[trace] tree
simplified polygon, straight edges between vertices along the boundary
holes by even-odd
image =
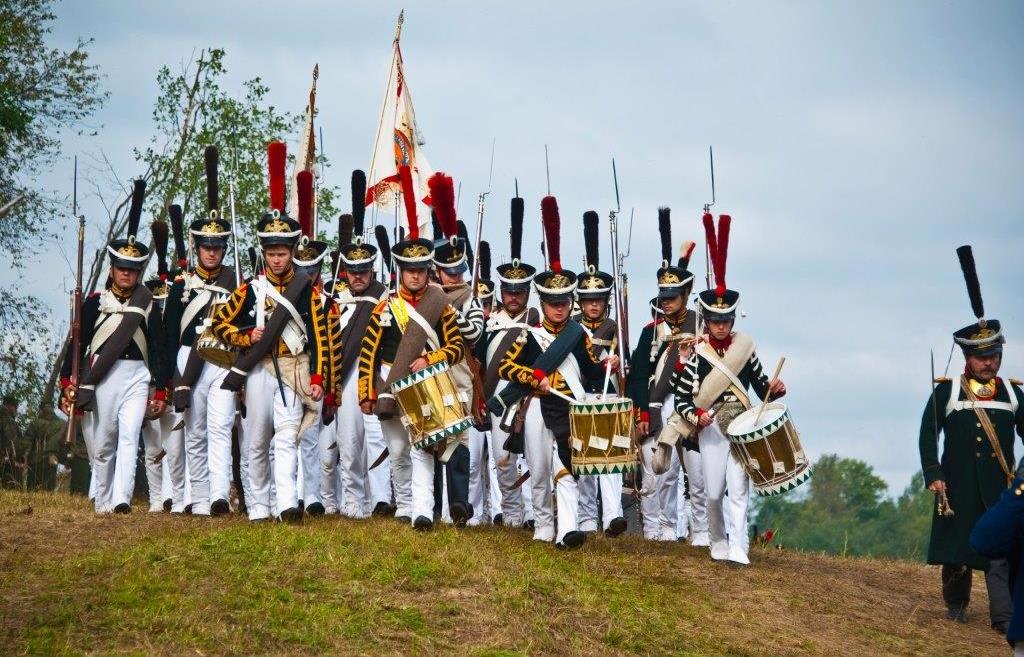
[[[100,87],[101,77],[97,67],[90,63],[87,48],[93,41],[80,39],[70,51],[46,46],[55,16],[51,10],[52,0],[0,0],[0,175],[0,251],[20,254],[9,261],[18,266],[44,243],[53,221],[62,214],[66,197],[51,190],[41,189],[36,183],[39,173],[51,167],[61,153],[61,136],[65,131],[95,132],[86,122],[108,97]],[[31,408],[39,400],[54,350],[37,328],[53,324],[42,302],[11,287],[0,287],[0,365],[0,392],[28,400]]]
[[[922,559],[926,545],[933,501],[923,485],[923,477],[918,473],[896,502],[885,497],[886,483],[875,474],[869,465],[859,460],[842,458],[835,455],[823,455],[814,466],[814,474],[808,487],[795,496],[760,498],[755,507],[756,523],[760,530],[774,529],[776,533],[775,543],[788,548],[848,555],[867,555]]]

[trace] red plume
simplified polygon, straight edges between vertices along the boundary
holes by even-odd
[[[282,142],[271,142],[268,146],[268,165],[270,200],[270,207],[283,213],[285,208],[285,188],[286,144]]]
[[[560,217],[556,198],[552,196],[547,196],[542,199],[541,206],[542,221],[546,239],[546,252],[552,271],[561,271],[560,256]]]
[[[727,258],[731,220],[731,215],[720,215],[718,227],[718,243],[719,249],[716,267],[716,293],[720,296],[724,294],[726,287],[726,272]]]
[[[315,238],[312,233],[313,199],[313,176],[311,172],[307,170],[298,171],[296,182],[297,186],[298,219],[303,235],[311,239]]]
[[[452,178],[441,172],[437,172],[427,180],[433,208],[444,237],[449,239],[456,234],[458,230],[455,202],[454,183]],[[435,239],[440,239],[440,236],[434,235]]]
[[[719,272],[718,249],[718,242],[716,236],[713,216],[709,213],[705,213],[702,218],[708,247],[708,252],[711,260],[716,282],[716,292],[720,297],[724,292],[724,285],[721,284],[721,277]]]
[[[416,200],[410,168],[407,164],[399,166],[399,177],[402,191],[402,195],[407,215],[409,228],[408,239],[415,240],[419,238],[418,229],[418,223],[416,209]]]

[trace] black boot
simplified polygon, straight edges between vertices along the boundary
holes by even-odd
[[[163,503],[163,509],[165,513],[169,513],[171,511],[172,507],[172,500],[170,499],[166,499]]]
[[[372,516],[385,517],[393,517],[396,512],[396,507],[388,502],[381,501],[376,504],[372,512]]]
[[[290,524],[301,524],[303,515],[303,511],[296,507],[292,507],[282,511],[280,514],[281,521]]]
[[[221,516],[230,513],[230,505],[226,500],[218,499],[211,504],[211,516]]]
[[[424,516],[418,516],[413,524],[413,528],[419,531],[427,532],[433,530],[433,521],[429,519]]]
[[[472,505],[464,502],[455,502],[450,505],[450,513],[454,526],[458,528],[462,528],[466,526],[467,522],[473,515],[473,510]]]
[[[614,538],[624,533],[627,528],[627,521],[621,516],[611,520],[608,527],[605,531],[605,536]]]
[[[325,515],[325,509],[323,505],[319,502],[314,502],[309,505],[306,509],[306,513],[311,516],[317,517]]]
[[[570,531],[563,537],[562,541],[556,544],[556,548],[569,550],[578,548],[584,544],[586,537],[585,533],[580,531]]]
[[[503,526],[504,523],[503,514],[499,513],[493,517],[492,524],[495,526]]]
[[[967,623],[966,611],[966,607],[958,605],[947,605],[947,612],[946,616],[948,620],[965,624]]]
[[[131,508],[129,504],[125,503],[117,504],[114,509],[114,513],[119,514],[128,514],[131,512]]]

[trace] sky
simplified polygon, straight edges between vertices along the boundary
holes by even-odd
[[[594,208],[605,223],[615,201],[610,159],[616,159],[624,216],[635,213],[628,272],[636,339],[660,260],[656,208],[671,207],[674,242],[694,238],[703,247],[700,212],[710,197],[708,146],[715,151],[716,212],[734,217],[726,282],[743,295],[737,329],[752,334],[767,367],[785,355],[786,402],[811,457],[829,453],[866,460],[897,494],[919,468],[918,427],[927,397],[931,349],[940,375],[946,368],[951,332],[973,320],[954,248],[969,242],[975,250],[987,313],[1003,321],[1008,340],[1002,375],[1024,378],[1024,314],[1017,290],[1024,201],[1024,125],[1021,121],[1024,5],[1013,2],[950,3],[920,2],[672,2],[622,3],[589,1],[495,3],[461,2],[408,3],[401,40],[407,76],[430,163],[462,183],[461,217],[475,220],[476,196],[487,188],[492,141],[495,145],[493,182],[483,231],[499,263],[507,254],[508,205],[516,177],[527,208],[525,254],[539,262],[540,198],[546,193],[544,146],[550,151],[551,191],[560,201],[564,263],[582,263],[582,213]],[[111,98],[96,116],[97,136],[66,138],[63,160],[39,184],[70,193],[72,155],[94,159],[103,152],[124,184],[141,171],[130,150],[149,142],[158,67],[179,68],[206,47],[226,48],[227,90],[257,75],[271,88],[270,103],[297,114],[303,112],[312,66],[319,63],[318,102],[330,183],[347,190],[350,170],[369,166],[399,2],[216,2],[134,3],[59,3],[50,45],[70,47],[78,37],[94,38],[90,58],[100,66]],[[68,264],[74,236],[68,227],[31,268],[0,272],[2,285],[18,277],[62,318],[72,280]],[[105,216],[97,200],[81,192],[81,208],[98,223]],[[949,372],[958,373],[963,360],[954,353]],[[606,239],[602,263],[611,266]],[[703,255],[691,267],[703,274]]]

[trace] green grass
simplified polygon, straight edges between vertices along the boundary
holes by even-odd
[[[251,525],[241,519],[205,519],[136,513],[127,517],[95,517],[82,501],[51,495],[0,492],[0,652],[18,654],[166,654],[170,655],[331,654],[645,654],[726,655],[832,654],[840,647],[849,654],[915,654],[941,647],[944,654],[1005,654],[1005,645],[984,625],[984,592],[976,590],[975,617],[966,628],[942,621],[936,570],[913,564],[760,551],[752,567],[738,571],[710,562],[706,553],[680,544],[652,544],[633,538],[590,541],[581,551],[565,553],[532,541],[524,532],[498,528],[457,531],[448,527],[423,535],[389,521],[317,520],[298,527],[271,524]]]

